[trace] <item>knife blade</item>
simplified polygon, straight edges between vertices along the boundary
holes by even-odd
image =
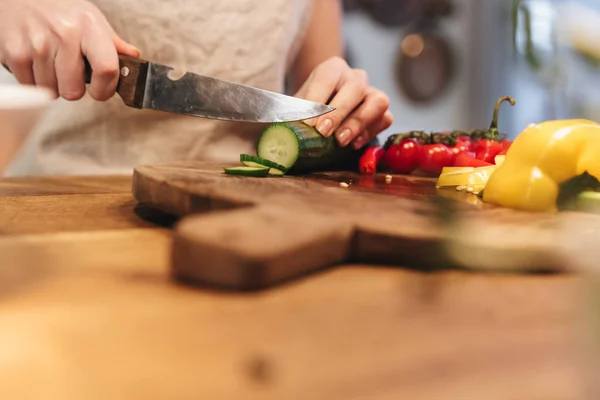
[[[310,119],[334,111],[334,107],[261,89],[188,72],[181,77],[171,76],[175,68],[165,65],[120,55],[120,77],[117,87],[117,92],[127,106],[142,109],[147,109],[214,119],[245,122],[267,123],[284,122]],[[90,83],[92,72],[89,62],[84,59],[86,68],[86,83]]]
[[[199,117],[231,121],[265,123],[286,122],[310,119],[334,111],[334,107],[261,89],[188,72],[180,78],[169,76],[175,68],[145,60],[119,55],[120,75],[116,92],[122,99],[125,105],[133,108],[153,110]],[[84,57],[86,85],[91,83],[92,70],[88,60]],[[8,66],[2,64],[7,71],[11,72]]]

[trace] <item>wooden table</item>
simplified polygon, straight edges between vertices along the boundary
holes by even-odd
[[[137,207],[130,193],[130,177],[0,179],[0,398],[7,399],[452,399],[502,400],[513,399],[581,399],[577,352],[577,282],[573,276],[561,275],[515,276],[452,272],[428,274],[408,270],[355,265],[322,272],[265,292],[238,294],[184,286],[171,281],[168,272],[171,218]]]

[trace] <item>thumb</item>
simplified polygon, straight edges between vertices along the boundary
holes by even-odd
[[[124,40],[113,31],[111,36],[117,52],[119,54],[136,58],[140,57],[140,50],[136,47],[129,43]]]

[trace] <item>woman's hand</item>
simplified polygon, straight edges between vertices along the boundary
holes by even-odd
[[[333,57],[317,66],[296,94],[295,96],[308,100],[333,106],[337,110],[305,122],[315,127],[323,136],[328,137],[334,134],[341,146],[346,146],[350,143],[356,149],[360,148],[392,124],[393,116],[389,109],[389,99],[384,92],[369,85],[368,77],[364,70],[350,68],[342,58]]]
[[[90,2],[82,0],[3,0],[0,15],[0,61],[8,66],[18,82],[22,84],[43,86],[51,90],[56,97],[60,96],[67,100],[78,100],[85,94],[84,69],[83,55],[87,57],[93,71],[89,92],[94,99],[101,101],[107,100],[114,95],[119,77],[119,66],[118,53],[135,57],[139,56],[138,50],[118,37],[100,11]]]

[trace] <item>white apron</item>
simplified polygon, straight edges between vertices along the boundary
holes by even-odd
[[[185,0],[93,0],[120,36],[140,49],[142,58],[204,74],[277,92],[283,92],[285,75],[299,48],[309,22],[312,0],[225,0],[207,1]],[[82,100],[74,102],[57,100],[41,121],[23,151],[8,169],[6,175],[107,174],[130,174],[136,165],[147,163],[189,160],[216,160],[233,163],[239,159],[239,154],[253,152],[258,135],[265,125],[235,123],[135,109],[124,106],[118,95],[106,102],[96,102],[87,95]]]

